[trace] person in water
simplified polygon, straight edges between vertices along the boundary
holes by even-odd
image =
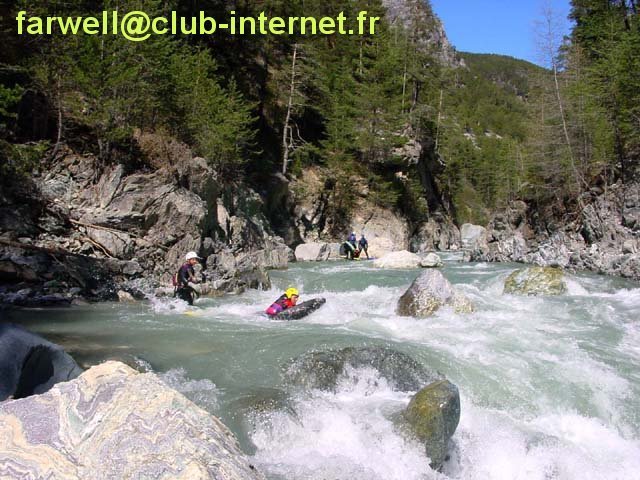
[[[190,252],[185,255],[186,262],[181,266],[176,275],[174,283],[176,287],[175,296],[185,301],[190,305],[193,305],[194,298],[198,294],[188,283],[199,283],[199,281],[196,277],[194,267],[200,261],[198,255],[194,252]]]
[[[368,260],[370,258],[368,254],[368,242],[364,235],[364,233],[362,233],[358,245],[360,252],[365,252],[366,256]]]
[[[347,258],[348,260],[352,260],[359,257],[359,253],[357,245],[357,240],[355,232],[351,232],[347,239],[345,247]]]
[[[270,316],[274,316],[289,308],[295,306],[298,300],[299,296],[298,290],[292,287],[287,289],[284,294],[277,299],[265,312]]]

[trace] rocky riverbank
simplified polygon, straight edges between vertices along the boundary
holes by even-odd
[[[142,136],[137,140],[147,163],[129,172],[124,165],[101,165],[95,157],[78,155],[70,150],[64,151],[34,176],[32,184],[16,193],[0,196],[0,302],[25,306],[69,303],[79,300],[114,300],[120,297],[142,298],[163,285],[170,285],[170,278],[180,265],[184,254],[193,250],[205,259],[202,272],[206,290],[213,292],[239,292],[246,288],[265,288],[270,285],[267,269],[285,268],[294,254],[279,236],[274,235],[264,214],[264,206],[259,195],[241,183],[219,181],[204,159],[196,157],[183,145],[167,145],[168,153],[157,146],[166,139]]]
[[[606,191],[595,190],[583,197],[584,206],[578,215],[559,215],[552,212],[537,212],[523,202],[514,202],[509,209],[496,213],[486,228],[468,225],[462,228],[462,243],[470,252],[468,259],[474,261],[505,262],[518,262],[547,267],[560,267],[571,270],[587,270],[602,274],[620,276],[640,281],[640,184],[616,185]]]

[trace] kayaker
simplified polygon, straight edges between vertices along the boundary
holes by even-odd
[[[289,308],[295,306],[299,298],[299,291],[295,288],[291,287],[286,290],[284,294],[277,299],[265,312],[270,316],[274,316]]]

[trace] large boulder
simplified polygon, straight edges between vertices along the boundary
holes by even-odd
[[[558,268],[546,267],[529,267],[529,268],[518,270],[514,272],[505,280],[504,293],[524,295],[562,295],[567,291],[567,287],[562,270]]]
[[[374,266],[379,268],[396,269],[405,269],[418,268],[421,266],[422,258],[418,255],[405,250],[403,251],[393,252],[376,259],[373,263]]]
[[[331,248],[329,244],[323,243],[305,243],[297,246],[295,250],[295,256],[297,261],[324,261],[328,260],[331,253]]]
[[[421,318],[425,318],[432,315],[441,307],[445,305],[451,306],[456,313],[470,313],[474,311],[474,306],[465,296],[458,292],[442,274],[439,270],[427,270],[420,275],[412,284],[399,300],[397,308],[397,314],[403,316],[411,316]]]
[[[462,247],[466,249],[473,250],[481,249],[486,246],[487,238],[487,231],[484,227],[467,223],[462,225],[460,231]]]
[[[31,395],[44,393],[53,387],[56,383],[70,380],[78,376],[82,371],[75,361],[58,346],[26,330],[19,326],[3,322],[0,326],[0,402],[10,397],[17,398],[23,398]]]
[[[404,413],[404,417],[410,428],[416,436],[425,446],[425,450],[431,461],[431,468],[440,469],[447,455],[449,441],[453,435],[459,423],[460,417],[460,400],[458,388],[447,380],[440,380],[429,385],[420,391],[413,397]]]
[[[433,253],[429,253],[421,258],[420,266],[424,268],[439,268],[443,266],[442,260],[437,254]]]
[[[342,349],[308,353],[294,360],[286,369],[286,377],[292,384],[302,386],[309,389],[334,390],[340,377],[346,374],[346,370],[348,366],[355,368],[373,368],[395,388],[400,391],[416,391],[424,385],[441,378],[438,374],[427,370],[408,355],[386,347],[350,347]]]
[[[0,404],[0,476],[27,478],[104,479],[138,479],[143,478],[241,480],[264,479],[263,475],[254,468],[240,449],[234,436],[219,420],[202,410],[182,395],[168,387],[153,373],[140,374],[120,362],[108,362],[92,368],[73,381],[57,385],[46,394]]]

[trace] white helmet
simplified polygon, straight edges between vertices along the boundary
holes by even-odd
[[[195,259],[199,259],[198,255],[194,251],[190,251],[192,252],[187,253],[185,259],[186,257],[186,261],[188,261],[195,258]]]

